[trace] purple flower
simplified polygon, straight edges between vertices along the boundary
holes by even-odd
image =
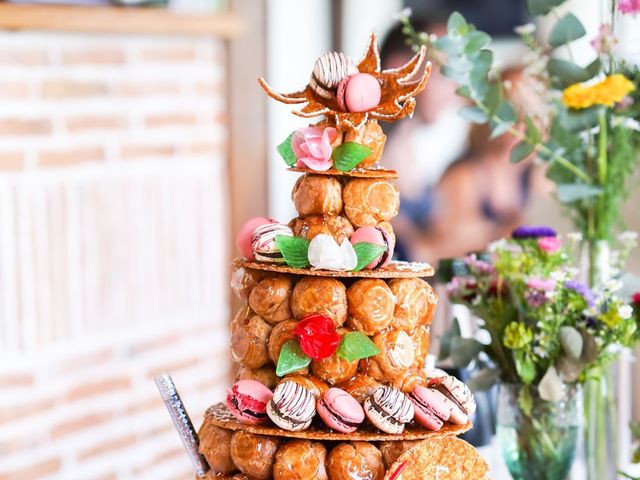
[[[547,297],[544,291],[536,290],[530,290],[525,293],[525,298],[531,307],[538,308],[545,304],[547,300]]]
[[[564,283],[565,288],[572,290],[582,296],[587,303],[588,306],[591,307],[595,305],[595,296],[592,290],[585,284],[581,282],[574,280],[569,280]]]
[[[549,227],[543,226],[521,226],[512,231],[512,239],[528,239],[546,237],[556,237],[557,235],[556,231]]]

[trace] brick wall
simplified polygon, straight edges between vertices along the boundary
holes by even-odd
[[[63,479],[188,478],[191,467],[152,382],[153,375],[165,370],[171,372],[196,424],[207,405],[222,395],[227,382],[227,240],[225,49],[221,42],[210,39],[0,32],[0,479],[58,478]]]

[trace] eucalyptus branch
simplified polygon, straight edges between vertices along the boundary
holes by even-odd
[[[582,180],[587,184],[592,184],[592,180],[587,173],[575,165],[569,160],[555,151],[549,148],[541,142],[534,139],[530,138],[522,132],[511,125],[505,130],[520,141],[524,141],[532,146],[534,150],[546,154],[549,158],[551,163],[556,163],[569,171]],[[504,120],[494,113],[491,113],[487,106],[482,102],[478,100],[473,100],[476,106],[482,110],[489,118],[493,123],[505,125],[511,123]]]

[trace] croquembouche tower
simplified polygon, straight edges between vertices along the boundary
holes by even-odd
[[[237,237],[241,256],[233,262],[232,289],[245,302],[231,322],[230,352],[239,369],[235,384],[229,387],[227,400],[209,408],[199,432],[200,451],[211,468],[208,478],[276,480],[303,479],[351,480],[356,479],[485,479],[486,465],[471,446],[455,437],[471,428],[469,417],[476,408],[473,396],[465,385],[441,371],[424,372],[424,364],[430,341],[430,326],[438,296],[424,278],[434,275],[431,265],[392,261],[395,237],[390,221],[399,211],[399,191],[392,182],[397,173],[377,165],[386,140],[378,121],[396,121],[414,113],[416,95],[425,88],[431,69],[424,47],[403,67],[382,71],[374,34],[359,64],[341,53],[329,52],[316,60],[309,83],[301,92],[279,94],[262,79],[258,82],[270,97],[282,103],[303,105],[295,114],[304,118],[323,117],[317,124],[301,126],[277,148],[290,171],[300,174],[291,196],[299,215],[286,224],[263,218],[250,219]]]

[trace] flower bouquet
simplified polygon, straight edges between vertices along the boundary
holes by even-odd
[[[575,449],[582,412],[580,401],[580,384],[612,362],[621,348],[635,344],[639,332],[632,307],[617,294],[621,286],[620,281],[612,281],[594,290],[576,280],[573,256],[578,249],[578,244],[567,249],[552,229],[545,227],[521,227],[513,232],[513,238],[493,243],[487,252],[455,260],[447,290],[452,302],[467,306],[479,320],[480,328],[491,341],[484,343],[461,336],[456,322],[442,338],[441,359],[452,357],[456,367],[463,367],[476,358],[488,366],[479,370],[469,384],[477,388],[487,388],[497,381],[501,382],[499,409],[498,433],[508,467],[515,479],[563,479],[569,471]],[[635,241],[633,236],[626,236],[617,257],[621,263]],[[451,356],[464,343],[468,356]]]
[[[472,123],[490,123],[492,137],[508,133],[520,140],[511,152],[511,161],[516,163],[532,157],[545,166],[547,177],[556,184],[556,197],[580,234],[585,260],[583,264],[590,287],[602,286],[610,277],[610,247],[622,223],[621,208],[637,178],[634,174],[640,143],[640,71],[636,65],[628,64],[618,53],[621,42],[616,35],[625,16],[640,14],[640,3],[636,0],[600,1],[601,24],[598,34],[591,39],[592,61],[585,64],[576,64],[572,43],[588,34],[576,14],[558,9],[566,0],[527,0],[528,11],[534,16],[555,20],[547,36],[537,35],[535,24],[529,24],[515,29],[530,52],[524,58],[526,65],[520,93],[501,79],[493,64],[493,52],[488,48],[492,37],[469,24],[457,11],[450,16],[446,35],[437,38],[414,29],[406,12],[401,18],[408,43],[415,48],[424,44],[432,47],[434,59],[439,62],[442,73],[459,84],[457,92],[470,102],[458,112]],[[593,480],[615,476],[615,444],[617,437],[611,426],[617,423],[611,371],[595,370],[585,390],[587,426],[585,442],[588,478]],[[528,98],[535,97],[528,112],[517,112],[507,94],[525,93]],[[604,408],[612,422],[602,421]]]

